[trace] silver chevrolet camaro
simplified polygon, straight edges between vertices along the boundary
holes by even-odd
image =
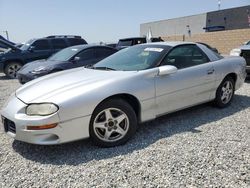
[[[182,42],[164,42],[160,43],[138,45],[125,49],[101,61],[92,67],[74,69],[53,74],[39,78],[26,84],[13,93],[3,107],[1,114],[5,132],[12,137],[17,140],[35,144],[47,145],[64,143],[90,137],[95,144],[105,147],[116,146],[124,143],[133,136],[139,123],[154,119],[162,115],[210,101],[221,108],[229,105],[234,95],[234,91],[240,88],[244,82],[246,75],[246,61],[240,57],[222,57],[201,44]]]

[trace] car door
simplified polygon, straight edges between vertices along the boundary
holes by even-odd
[[[37,40],[32,43],[29,49],[29,53],[30,52],[27,57],[27,61],[29,61],[27,62],[41,59],[47,59],[53,52],[49,43],[48,40],[44,39],[40,39],[42,40]]]
[[[200,103],[211,100],[212,89],[215,83],[215,80],[213,63],[211,63],[205,53],[199,48],[195,45],[181,45],[183,46],[178,46],[171,50],[163,60],[160,66],[167,65],[171,65],[177,67],[177,72],[173,74],[162,76],[157,76],[155,82],[156,92],[156,96],[157,114],[159,115],[174,111]]]

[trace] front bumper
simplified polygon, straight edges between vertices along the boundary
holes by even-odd
[[[8,103],[2,110],[1,114],[4,119],[14,123],[15,127],[15,131],[5,128],[7,134],[17,140],[29,143],[43,145],[52,145],[64,143],[86,138],[90,137],[89,136],[89,124],[91,116],[88,116],[76,118],[62,122],[60,120],[60,116],[59,112],[48,116],[27,116],[25,113],[25,109],[27,105],[20,100],[16,97],[12,96]],[[54,123],[59,123],[55,128],[42,130],[27,130],[26,126],[37,126],[42,125],[51,124]]]
[[[250,66],[246,66],[246,70],[247,74],[250,74]]]
[[[0,62],[0,73],[3,72],[4,72],[4,63],[2,62]]]
[[[34,79],[39,77],[40,76],[35,76],[32,74],[26,74],[18,73],[17,76],[18,79],[21,84],[24,84]]]

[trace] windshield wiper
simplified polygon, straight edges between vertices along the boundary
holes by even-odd
[[[95,67],[92,65],[88,65],[90,66],[85,66],[85,68],[93,69],[100,70],[110,70],[114,71],[117,70],[109,67]]]

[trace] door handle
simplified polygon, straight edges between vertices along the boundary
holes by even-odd
[[[207,72],[208,75],[213,74],[215,70],[213,69],[209,70]]]

